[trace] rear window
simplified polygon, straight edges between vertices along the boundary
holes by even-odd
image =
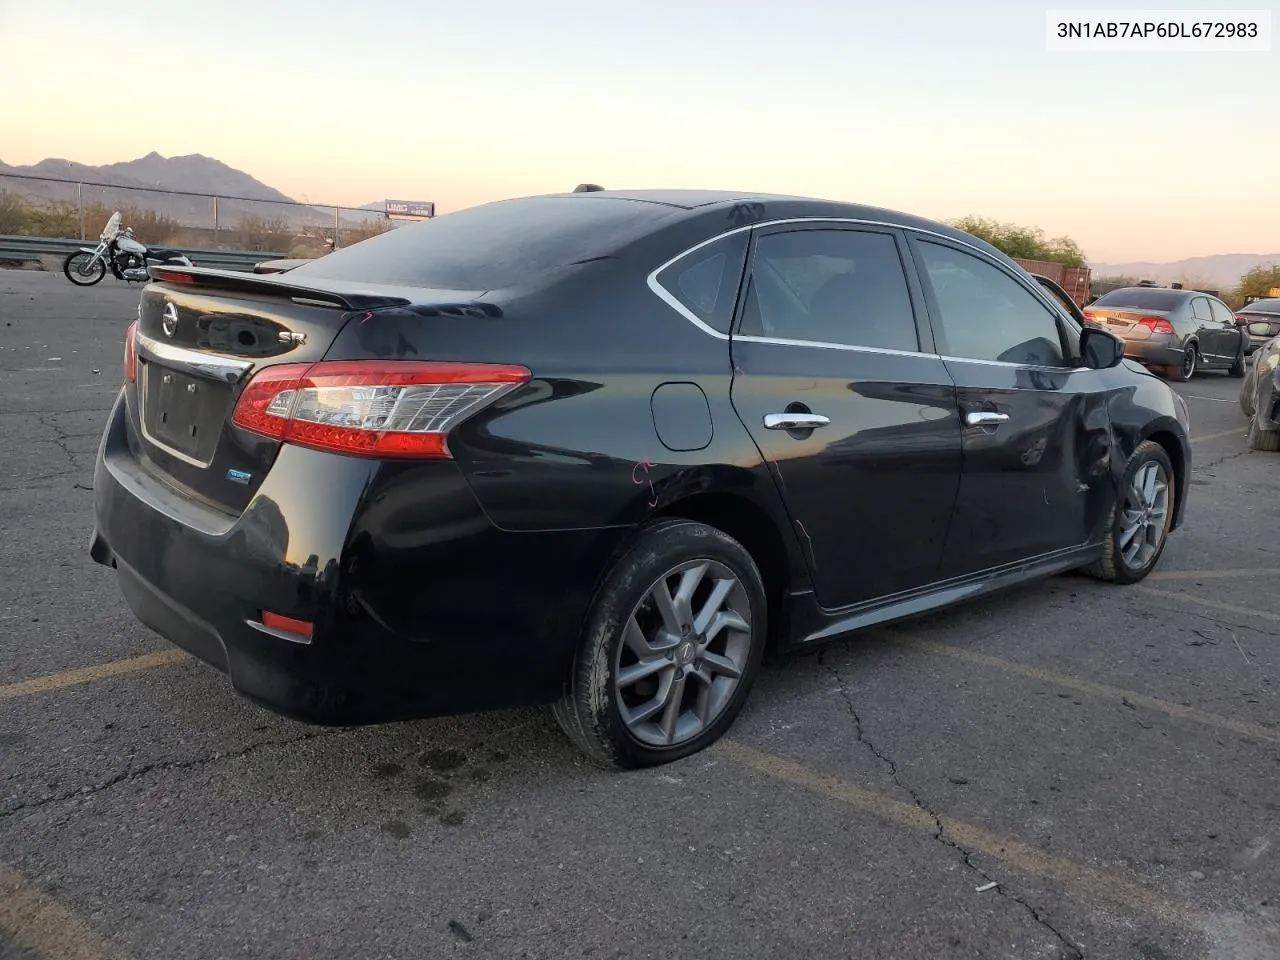
[[[628,242],[648,233],[657,222],[677,212],[668,206],[628,200],[581,195],[570,197],[534,197],[491,203],[391,230],[297,268],[293,274],[333,280],[460,290],[487,290],[522,285],[544,273],[582,261],[610,255]]]
[[[1113,291],[1102,296],[1092,305],[1096,307],[1131,308],[1170,311],[1176,309],[1186,297],[1185,293],[1178,291],[1144,288],[1133,288]]]
[[[1243,313],[1258,313],[1272,315],[1280,315],[1280,299],[1271,298],[1257,301],[1245,305],[1240,312]]]

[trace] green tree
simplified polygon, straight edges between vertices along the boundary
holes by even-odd
[[[1003,222],[971,215],[952,221],[950,225],[984,240],[1011,257],[1025,259],[1062,263],[1068,266],[1078,267],[1085,265],[1085,256],[1079,245],[1069,237],[1046,238],[1044,231],[1038,228]]]
[[[1238,302],[1235,306],[1243,305],[1247,296],[1269,298],[1271,288],[1280,287],[1280,264],[1270,264],[1256,267],[1247,272],[1239,281],[1235,290],[1235,298]]]

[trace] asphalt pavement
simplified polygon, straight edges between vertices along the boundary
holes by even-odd
[[[58,274],[0,271],[0,957],[4,960],[498,958],[1072,958],[1276,960],[1280,949],[1280,455],[1248,452],[1235,379],[1209,372],[1178,388],[1191,408],[1195,456],[1187,521],[1144,586],[1123,589],[1070,575],[768,666],[728,740],[708,752],[656,770],[619,775],[585,764],[543,711],[514,711],[358,729],[321,729],[282,720],[238,697],[219,673],[184,656],[133,620],[109,571],[88,560],[93,459],[104,418],[121,380],[123,330],[134,315],[139,289],[111,281],[80,291]]]

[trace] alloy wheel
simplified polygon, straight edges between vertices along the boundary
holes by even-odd
[[[1120,552],[1126,565],[1132,570],[1142,570],[1152,563],[1159,551],[1166,534],[1169,499],[1169,478],[1162,464],[1154,460],[1149,460],[1141,465],[1135,473],[1125,494],[1119,542]]]
[[[1184,356],[1182,364],[1182,375],[1184,380],[1189,380],[1194,374],[1197,363],[1197,353],[1194,347],[1188,347],[1184,352]]]
[[[728,567],[712,560],[695,560],[681,564],[654,581],[626,620],[614,664],[614,693],[622,721],[631,735],[648,746],[671,747],[695,738],[718,718],[730,702],[747,668],[753,640],[749,596],[743,585]]]

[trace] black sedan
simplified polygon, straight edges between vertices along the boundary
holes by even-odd
[[[593,191],[497,202],[392,231],[279,275],[157,268],[126,336],[124,382],[105,430],[96,467],[94,559],[115,569],[123,595],[143,623],[223,671],[249,699],[316,723],[365,723],[531,703],[551,703],[563,728],[592,758],[626,767],[665,762],[706,747],[733,723],[768,648],[796,649],[1079,567],[1118,584],[1144,579],[1182,519],[1191,460],[1186,407],[1166,384],[1125,359],[1117,337],[1078,325],[1020,267],[981,240],[937,223],[880,209],[822,201],[722,193]]]
[[[1259,299],[1248,304],[1236,313],[1235,322],[1244,332],[1246,339],[1246,353],[1252,354],[1260,347],[1280,334],[1280,298]]]
[[[1215,296],[1192,290],[1134,286],[1111,291],[1092,303],[1083,313],[1088,321],[1121,337],[1126,343],[1126,355],[1179,381],[1189,381],[1199,369],[1225,369],[1231,376],[1242,377],[1245,373],[1246,341],[1229,307]]]

